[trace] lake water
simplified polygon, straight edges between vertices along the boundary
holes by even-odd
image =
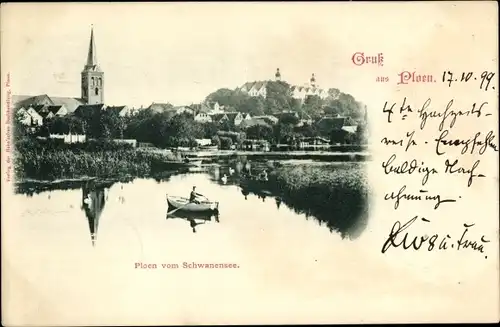
[[[193,292],[196,287],[208,288],[205,300],[209,301],[210,278],[226,278],[228,284],[216,291],[224,295],[231,287],[241,288],[241,283],[251,283],[260,276],[275,287],[281,285],[280,273],[295,278],[288,270],[290,266],[307,276],[311,264],[333,260],[328,254],[331,249],[353,241],[342,238],[351,226],[333,224],[304,210],[303,206],[299,209],[271,191],[241,188],[240,173],[245,164],[238,162],[213,165],[181,173],[170,173],[161,177],[111,183],[101,186],[86,184],[69,189],[37,191],[22,188],[14,198],[13,219],[5,226],[8,231],[4,248],[11,251],[12,268],[23,272],[24,278],[52,296],[67,299],[66,305],[79,306],[83,303],[93,303],[93,285],[99,288],[100,302],[124,297],[120,306],[132,305],[128,296],[161,296],[158,292]],[[168,208],[165,195],[188,196],[195,184],[198,192],[219,203],[219,215],[190,215],[177,212],[172,216],[167,216]],[[232,273],[232,269],[205,270],[205,275],[196,275],[196,268],[189,272],[191,280],[185,285],[169,284],[164,278],[181,270],[183,263],[229,263],[245,269],[245,273]],[[113,309],[93,308],[102,323],[103,317],[112,317]],[[335,169],[347,163],[315,163],[329,169]],[[252,169],[264,168],[270,163],[248,162]],[[172,309],[190,302],[186,299],[176,303],[170,303]],[[301,161],[288,161],[281,165],[302,165]],[[160,273],[162,262],[173,269]],[[62,315],[79,316],[76,312],[67,312]],[[139,268],[157,264],[157,269]],[[329,213],[333,221],[338,218],[335,213]],[[282,260],[279,268],[272,263]],[[17,298],[22,302],[22,293]],[[233,308],[232,315],[239,311]],[[246,293],[254,290],[245,288]]]

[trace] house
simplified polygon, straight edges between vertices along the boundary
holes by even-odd
[[[239,126],[243,121],[252,119],[250,118],[252,117],[248,114],[237,112],[228,112],[224,114],[227,118],[230,123],[235,126]],[[215,114],[217,115],[213,115],[218,117],[219,114]]]
[[[316,80],[315,74],[312,75],[308,83],[306,83],[302,86],[296,85],[291,85],[290,89],[292,97],[296,99],[303,100],[310,95],[316,95],[323,99],[328,97],[328,91],[321,88],[317,85]],[[267,97],[267,86],[270,80],[266,81],[260,81],[248,82],[236,89],[242,92],[249,94],[251,96],[258,96]],[[278,68],[275,75],[275,81],[282,81],[281,74]]]
[[[177,115],[181,114],[185,114],[194,115],[194,111],[191,107],[187,106],[176,106],[171,109]]]
[[[61,105],[50,105],[46,107],[47,110],[51,112],[54,116],[64,116],[69,113],[65,105],[63,104]]]
[[[212,116],[206,112],[203,112],[201,111],[196,114],[195,113],[194,119],[196,122],[203,123],[207,123],[212,122]]]
[[[196,142],[198,146],[202,147],[203,146],[210,146],[212,144],[212,140],[210,139],[195,139]]]
[[[225,107],[221,105],[217,102],[215,102],[213,106],[213,110],[212,108],[211,113],[215,114],[218,113],[222,113],[224,108]]]
[[[117,113],[120,117],[124,117],[130,115],[131,115],[131,110],[126,106],[107,106],[106,109],[108,111],[113,111]]]
[[[320,137],[316,136],[318,137],[303,137],[299,139],[299,149],[304,150],[311,150],[326,149],[330,148],[330,140]]]
[[[241,146],[242,150],[251,151],[263,151],[267,152],[270,151],[270,144],[267,140],[255,139],[247,139],[243,141]]]
[[[349,133],[354,134],[358,131],[357,130],[358,126],[356,125],[352,126],[343,126],[342,129],[343,130]]]
[[[316,126],[319,132],[323,135],[329,135],[333,131],[338,131],[343,130],[350,133],[355,133],[357,129],[357,125],[350,117],[338,116],[327,116],[322,118],[316,122]]]
[[[101,111],[105,110],[106,106],[103,104],[96,104],[92,105],[80,105],[74,112],[74,114],[78,117],[87,117],[92,116],[96,114]]]
[[[253,126],[258,125],[259,125],[271,128],[271,124],[267,123],[264,119],[258,119],[254,117],[254,118],[243,120],[239,126],[243,129],[246,129]]]
[[[57,106],[61,108],[53,115],[62,116],[74,112],[78,106],[86,104],[84,100],[79,98],[63,97],[50,97],[47,94],[35,96],[17,95],[13,95],[13,106],[17,108],[41,105],[44,106]]]
[[[255,116],[251,119],[254,119],[266,122],[267,124],[272,125],[277,124],[279,120],[277,117],[270,115],[262,115],[260,116]]]
[[[172,109],[173,107],[174,106],[168,103],[154,103],[154,102],[147,108],[150,110],[154,113],[160,113],[168,111]]]
[[[217,123],[221,123],[225,121],[229,121],[229,120],[228,116],[224,113],[219,113],[221,114],[215,114],[211,115],[212,119],[213,122]]]
[[[253,82],[248,82],[243,85],[239,88],[237,89],[243,92],[248,94],[251,96],[259,96],[266,97],[267,95],[267,87],[268,81],[255,81]]]
[[[191,107],[187,106],[173,106],[172,104],[166,103],[154,103],[154,102],[148,107],[152,112],[157,113],[167,113],[171,114],[171,116],[177,115],[185,113],[192,115],[194,114],[194,110]]]
[[[307,86],[309,85],[305,85],[303,86],[293,86],[291,87],[292,97],[298,99],[303,100],[308,96],[316,95],[323,99],[327,98],[329,93],[325,90],[317,87]]]
[[[32,126],[30,127],[38,126],[42,126],[43,124],[43,117],[31,106],[30,105],[27,109],[23,107],[20,108],[16,110],[16,116],[19,122],[26,126]]]

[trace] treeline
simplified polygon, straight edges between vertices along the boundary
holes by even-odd
[[[309,95],[302,101],[293,97],[291,84],[281,81],[268,81],[266,84],[266,97],[258,96],[252,96],[240,90],[234,90],[223,88],[216,91],[207,96],[205,100],[206,103],[212,103],[217,102],[230,110],[251,114],[253,116],[276,114],[286,110],[308,115],[313,119],[318,119],[326,115],[334,115],[347,116],[360,123],[364,119],[365,107],[361,102],[356,101],[352,95],[344,93],[335,88],[331,88],[327,91],[328,96],[324,99],[316,95]]]
[[[287,111],[296,112],[298,117],[291,115],[281,115],[278,123],[256,124],[244,129],[227,120],[221,122],[197,123],[192,115],[186,113],[177,114],[172,110],[157,112],[147,109],[140,110],[136,115],[121,117],[117,111],[96,109],[69,115],[47,119],[43,126],[37,128],[35,136],[49,136],[49,134],[85,134],[88,139],[134,139],[140,142],[149,143],[161,148],[170,147],[189,147],[197,145],[195,139],[211,139],[213,144],[225,149],[246,139],[264,139],[273,144],[292,144],[301,138],[319,136],[329,139],[331,143],[354,144],[366,143],[365,110],[363,105],[355,100],[351,95],[345,94],[336,89],[329,89],[327,98],[323,99],[315,95],[309,96],[303,101],[293,98],[291,92],[290,85],[284,82],[267,82],[267,97],[253,97],[239,90],[220,89],[207,96],[204,103],[211,104],[217,102],[224,107],[225,111],[236,111],[253,115],[278,114]],[[314,122],[326,115],[338,115],[352,118],[358,125],[356,133],[350,133],[341,129],[329,129],[319,128]],[[313,123],[298,124],[305,113]],[[233,132],[233,134],[221,135],[221,132]],[[20,131],[27,128],[20,126]]]
[[[239,144],[246,139],[257,139],[266,140],[272,144],[292,144],[304,137],[312,137],[319,136],[329,139],[331,143],[354,144],[360,144],[365,143],[365,124],[358,125],[356,133],[352,134],[343,130],[321,130],[314,124],[300,124],[297,117],[283,115],[276,124],[256,124],[244,129],[227,121],[218,122],[200,123],[194,121],[193,116],[186,113],[173,115],[169,112],[155,113],[148,109],[144,109],[134,116],[120,117],[114,112],[104,110],[87,119],[69,115],[48,120],[35,134],[35,136],[48,136],[52,134],[85,134],[88,139],[104,140],[109,139],[134,139],[140,142],[149,143],[161,148],[172,147],[189,147],[196,146],[196,139],[211,139],[213,144],[225,149],[233,145]],[[20,125],[16,130],[18,134],[27,134],[25,126]]]

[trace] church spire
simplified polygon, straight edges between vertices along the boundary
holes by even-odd
[[[95,44],[94,37],[93,29],[93,25],[91,25],[91,31],[89,47],[87,59],[87,66],[89,67],[93,67],[97,65],[97,61]]]
[[[91,27],[90,41],[88,50],[87,59],[86,63],[81,74],[81,97],[86,104],[104,104],[104,74],[99,67],[97,62],[95,41],[94,37],[93,24]]]
[[[280,81],[281,79],[281,75],[280,70],[278,67],[277,70],[275,74],[275,77],[276,81]]]

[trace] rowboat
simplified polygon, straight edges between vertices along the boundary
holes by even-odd
[[[194,158],[185,158],[183,162],[190,166],[200,167],[201,166],[203,161],[202,159]]]
[[[199,212],[215,211],[218,207],[218,202],[214,202],[206,200],[207,201],[200,201],[200,203],[190,203],[189,199],[187,198],[176,196],[167,196],[167,200],[169,207],[169,211],[176,209],[180,211]]]
[[[202,211],[204,212],[197,212],[183,211],[179,210],[171,214],[169,214],[167,218],[177,218],[187,220],[204,221],[212,221],[213,217],[217,217],[216,216],[213,212]]]

